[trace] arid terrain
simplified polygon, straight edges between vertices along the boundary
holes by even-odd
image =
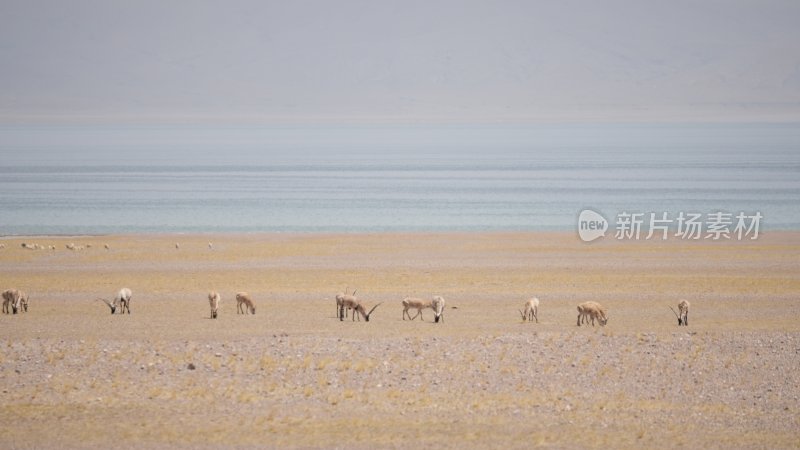
[[[800,448],[800,232],[771,232],[754,241],[601,241],[585,245],[572,233],[281,235],[144,235],[0,238],[0,289],[17,288],[30,294],[29,312],[0,316],[1,448],[600,448]],[[402,321],[402,297],[438,295],[448,300],[443,323],[433,324],[431,310],[423,311],[424,320]],[[334,296],[349,287],[369,308],[380,302],[369,322],[337,319]],[[608,310],[608,326],[576,327],[576,304],[588,300],[600,301]],[[122,286],[132,289],[131,315],[113,315],[99,297],[110,300]],[[522,323],[518,309],[531,295],[540,298],[539,323]],[[237,315],[235,292],[248,291],[256,302],[256,315]],[[689,327],[679,327],[671,310],[682,297],[690,301]],[[223,298],[218,320],[209,319],[208,290],[218,290]],[[56,251],[22,249],[22,242],[56,246]],[[66,243],[92,248],[66,250]]]

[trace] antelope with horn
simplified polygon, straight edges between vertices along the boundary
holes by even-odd
[[[523,322],[527,321],[531,322],[535,320],[538,324],[538,316],[539,298],[533,297],[526,301],[524,307],[524,311],[518,310],[522,317]]]
[[[126,310],[130,315],[130,304],[132,296],[131,290],[127,288],[122,288],[115,296],[112,302],[110,302],[103,298],[98,298],[97,301],[102,301],[108,305],[111,311],[111,314],[115,314],[118,307],[120,308],[120,313],[124,314]]]
[[[688,326],[688,315],[690,304],[687,300],[684,299],[679,302],[678,307],[678,313],[676,313],[674,309],[670,306],[670,308],[677,318],[679,326]]]

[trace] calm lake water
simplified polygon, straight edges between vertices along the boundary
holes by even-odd
[[[329,232],[575,230],[578,211],[588,207],[604,213],[610,220],[621,211],[634,212],[762,212],[762,229],[800,229],[800,124],[668,125],[600,125],[480,126],[261,127],[203,126],[0,126],[0,234],[65,234],[223,232]]]

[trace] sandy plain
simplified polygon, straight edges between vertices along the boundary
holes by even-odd
[[[0,316],[0,394],[1,448],[800,448],[800,232],[767,232],[755,241],[601,241],[585,245],[572,233],[148,235],[0,238],[0,289],[14,287],[30,293],[29,312]],[[433,324],[431,311],[423,313],[426,320],[402,321],[400,299],[409,295],[428,297],[437,293],[448,299],[444,323]],[[381,302],[369,322],[339,321],[333,297],[348,286],[370,307]],[[609,309],[607,327],[576,327],[577,303],[595,299]],[[132,315],[112,315],[98,297],[110,298],[123,285],[133,290]],[[533,294],[541,300],[539,323],[523,323],[517,310]],[[234,293],[247,290],[256,301],[257,315],[236,315]],[[691,301],[690,326],[679,328],[671,310],[682,297]],[[211,321],[206,294],[213,288],[224,297],[219,318]],[[55,245],[56,250],[23,250],[21,242]],[[92,247],[74,252],[64,248],[69,242]]]

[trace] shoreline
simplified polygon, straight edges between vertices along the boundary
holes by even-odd
[[[371,235],[507,235],[519,234],[540,235],[573,235],[579,240],[576,228],[571,229],[525,230],[399,230],[373,231],[260,231],[244,232],[240,231],[176,232],[89,233],[83,234],[66,233],[62,234],[0,234],[0,240],[35,238],[51,238],[55,239],[109,237],[143,237],[164,238],[172,236],[196,237],[217,235],[223,237],[252,236],[285,236],[289,235],[308,236],[348,236]],[[606,236],[595,242],[609,241],[624,242],[667,242],[671,241],[694,242],[737,242],[754,241],[749,238],[740,241],[734,238],[714,240],[705,238],[701,239],[683,240],[670,234],[668,239],[664,240],[655,238],[649,239],[626,239],[618,240],[613,237],[613,230],[609,230]],[[763,229],[759,229],[759,237],[756,241],[771,234],[791,234],[800,233],[800,229]]]

